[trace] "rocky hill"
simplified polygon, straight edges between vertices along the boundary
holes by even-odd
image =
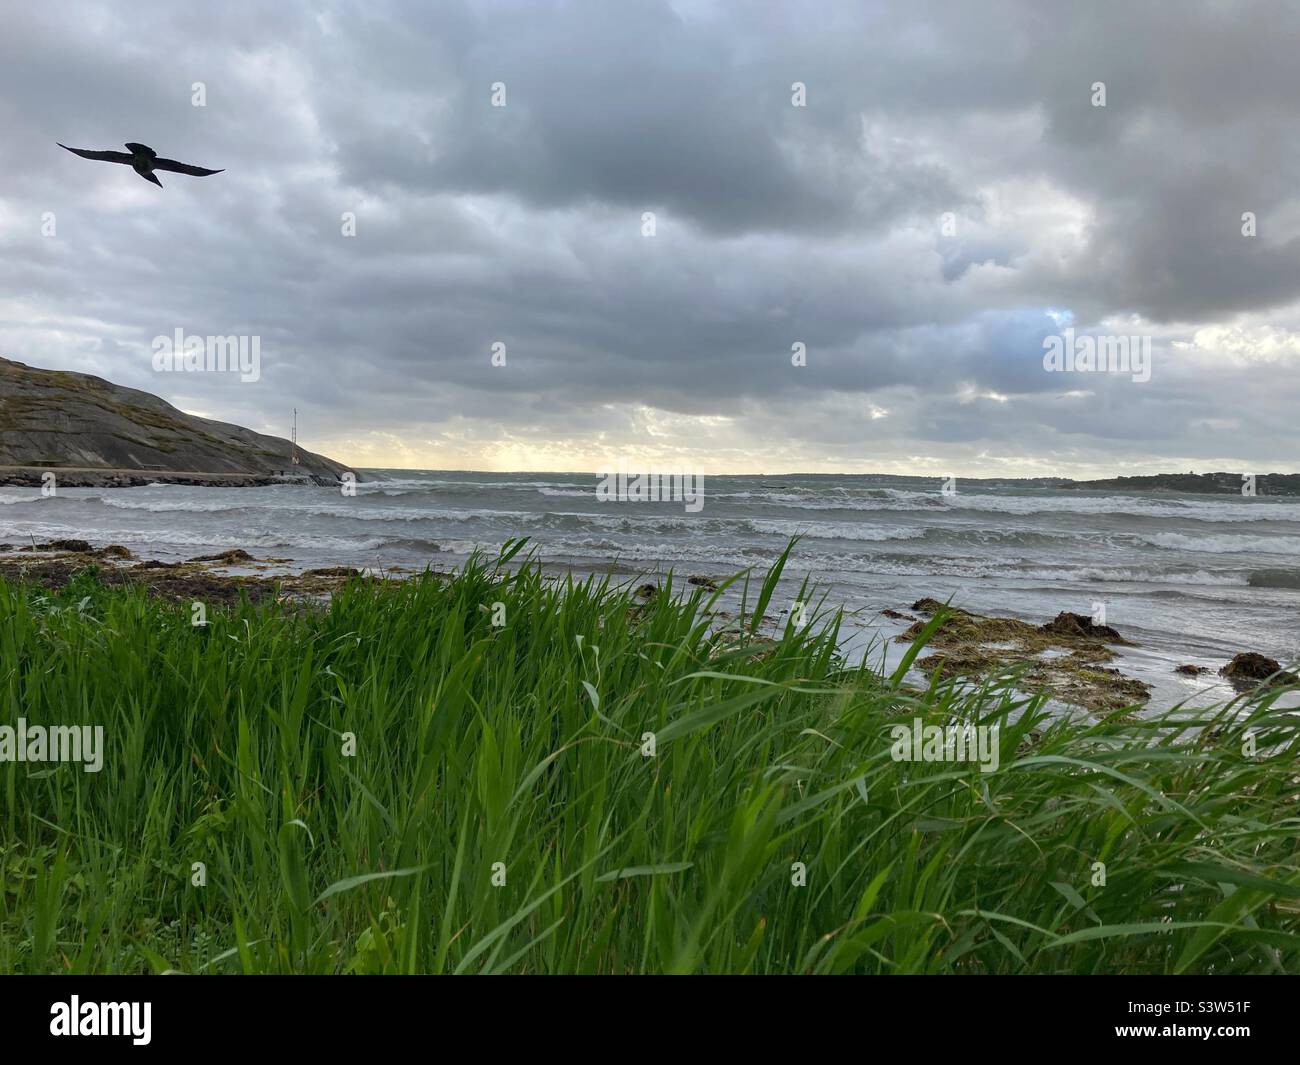
[[[188,415],[149,393],[116,385],[101,378],[73,372],[44,370],[0,357],[0,484],[37,484],[42,471],[55,471],[62,485],[142,484],[157,481],[226,485],[278,483],[287,479],[334,485],[348,466],[298,448],[299,465],[292,465],[290,441],[260,434],[239,426]]]

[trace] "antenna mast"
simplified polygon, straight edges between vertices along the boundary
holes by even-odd
[[[299,459],[297,453],[297,411],[295,407],[293,410],[293,424],[291,432],[291,461],[293,465],[299,465]]]

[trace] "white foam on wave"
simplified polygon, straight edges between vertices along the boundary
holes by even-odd
[[[576,498],[583,497],[596,498],[596,487],[593,483],[593,486],[585,489],[561,487],[538,486],[537,490],[541,495],[552,497],[569,497]]]
[[[525,481],[476,481],[436,478],[428,479],[383,479],[368,481],[359,481],[357,486],[359,490],[405,489],[431,491],[438,489],[481,488],[504,488],[537,491],[544,489],[582,489],[582,484],[574,482]],[[588,491],[594,492],[596,482],[594,478]]]
[[[138,510],[154,513],[215,513],[253,508],[249,502],[188,500],[174,499],[163,501],[139,500],[117,496],[89,497],[88,501],[93,500],[115,509]],[[273,507],[266,510],[290,509],[291,508]],[[248,489],[237,489],[242,492]]]
[[[995,561],[918,556],[908,559],[863,555],[797,552],[789,565],[794,572],[806,571],[828,579],[838,574],[960,578],[991,580],[1092,584],[1107,583],[1216,587],[1247,587],[1247,574],[1200,570],[1168,572],[1155,568],[1064,566],[1049,568],[1020,568]],[[561,539],[540,545],[545,556],[572,556],[577,558],[616,559],[639,563],[667,562],[730,566],[740,569],[752,566],[763,567],[775,559],[777,551],[721,549],[717,546],[684,542],[647,542],[621,543],[598,537]]]
[[[1129,496],[1019,495],[996,495],[980,492],[961,492],[960,487],[955,494],[946,496],[938,491],[912,491],[897,489],[874,489],[861,494],[846,494],[737,492],[706,495],[712,499],[743,499],[754,505],[812,510],[843,510],[869,512],[885,510],[910,511],[930,511],[944,509],[1017,515],[1059,514],[1108,515],[1211,522],[1300,521],[1300,503],[1285,503],[1259,499],[1187,500],[1147,499]]]
[[[1188,571],[1164,571],[1157,569],[1086,567],[1027,569],[1016,572],[1015,576],[1047,581],[1059,581],[1063,580],[1088,582],[1170,584],[1192,586],[1240,587],[1248,585],[1247,575],[1243,573],[1213,572],[1204,570]]]
[[[245,510],[255,511],[265,509],[268,516],[285,513],[379,523],[448,522],[456,523],[479,522],[494,525],[534,529],[565,525],[588,526],[609,531],[635,532],[644,528],[663,533],[690,533],[732,535],[745,533],[786,538],[797,535],[813,539],[842,539],[863,542],[921,539],[927,531],[919,526],[870,523],[674,514],[632,504],[615,504],[598,512],[532,511],[438,507],[362,506],[342,499],[335,503],[309,502],[279,505],[273,508],[258,507],[254,501],[235,498],[208,501],[190,499],[146,500],[108,496],[99,500],[111,508],[154,513],[223,513]]]
[[[1174,532],[1140,534],[1139,539],[1148,544],[1162,548],[1190,552],[1202,552],[1216,554],[1247,553],[1285,554],[1293,557],[1300,553],[1300,537],[1279,535],[1275,536],[1240,534],[1189,534]]]

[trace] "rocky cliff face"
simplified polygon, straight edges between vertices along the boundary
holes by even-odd
[[[42,370],[0,357],[0,483],[29,483],[34,470],[69,471],[58,476],[62,483],[146,483],[151,480],[178,480],[227,484],[272,482],[284,475],[332,485],[350,468],[328,458],[298,448],[299,465],[291,465],[291,442],[229,424],[188,415],[149,393],[119,386],[97,377],[73,372]]]

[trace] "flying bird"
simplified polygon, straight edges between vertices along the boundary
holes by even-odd
[[[60,143],[60,147],[86,159],[130,165],[139,176],[163,188],[154,171],[159,170],[197,176],[207,176],[224,171],[204,168],[160,157],[152,148],[142,144],[129,142],[124,145],[130,153],[71,148]]]

